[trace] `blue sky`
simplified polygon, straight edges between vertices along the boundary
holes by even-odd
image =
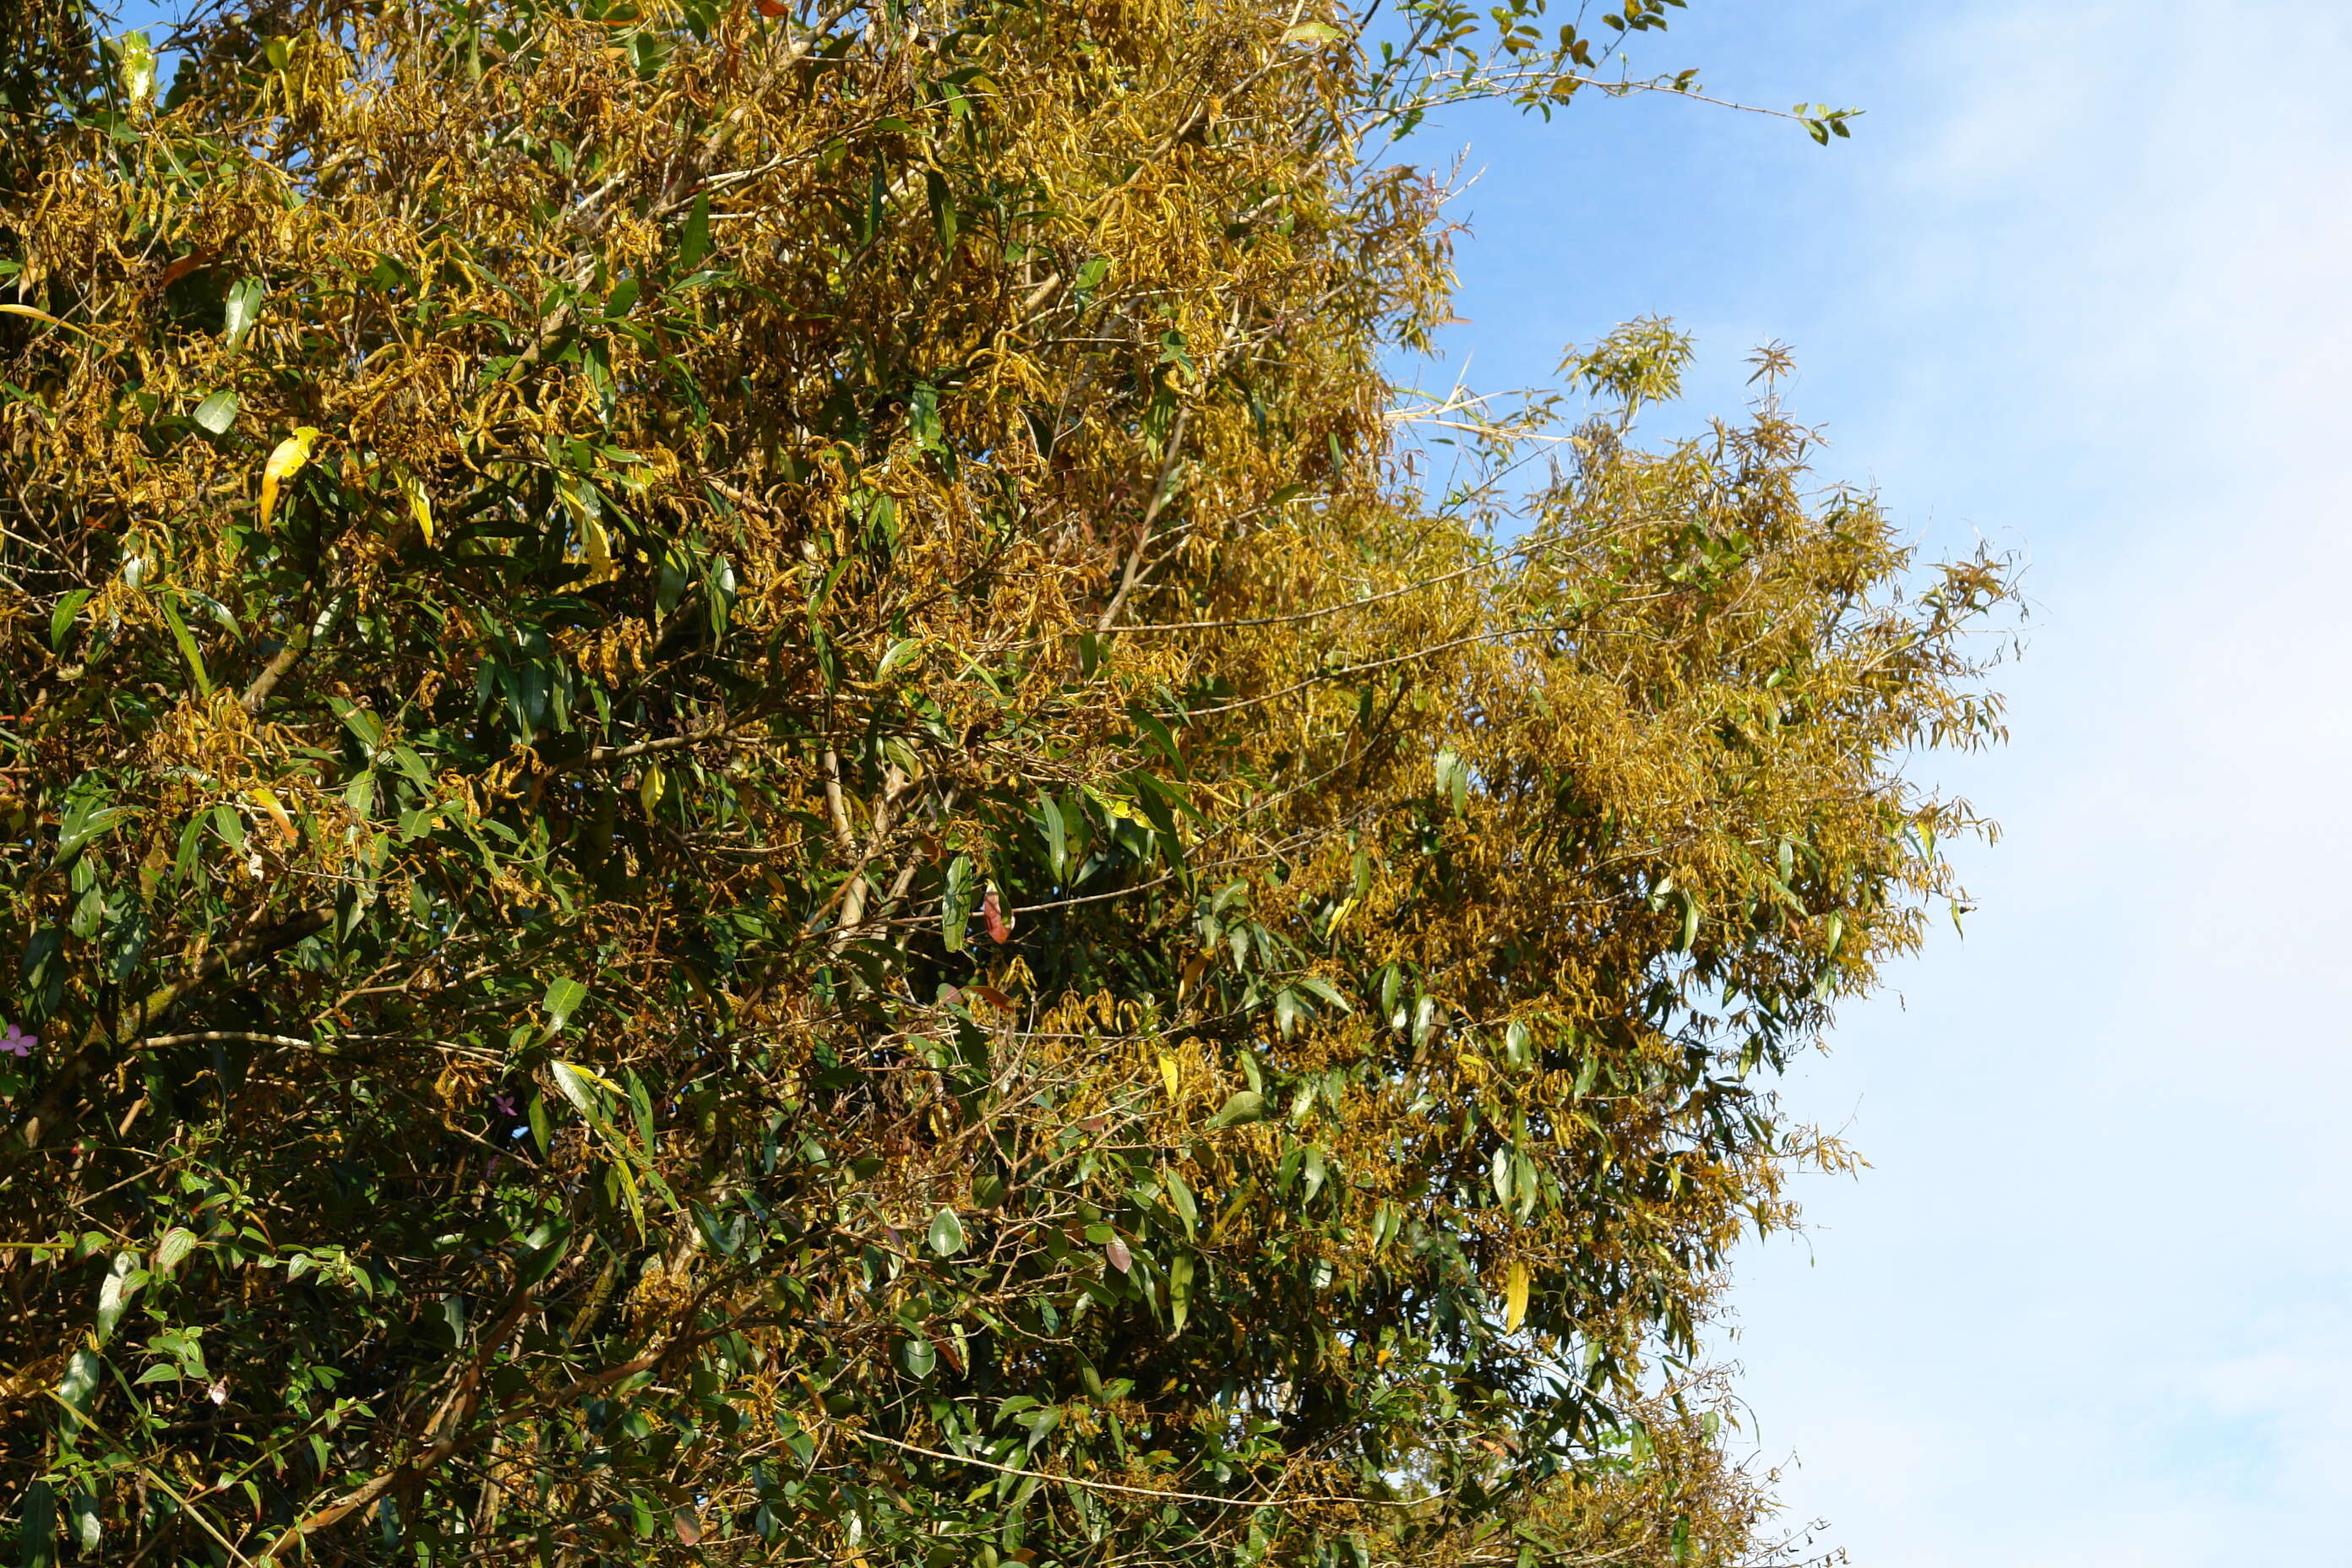
[[[1689,415],[1738,409],[1748,349],[1774,337],[1796,345],[1795,413],[1827,428],[1822,476],[1872,484],[1929,550],[1967,550],[1979,535],[2030,560],[2031,649],[2009,672],[2014,741],[2000,755],[1921,765],[2004,822],[2001,843],[1964,856],[1979,905],[1962,941],[1948,926],[1791,1083],[1796,1106],[1855,1140],[1875,1166],[1858,1179],[1806,1184],[1812,1235],[1749,1249],[1725,1352],[1743,1363],[1760,1457],[1797,1460],[1781,1494],[1869,1568],[2210,1568],[2263,1560],[2352,1563],[2339,1508],[2352,1489],[2352,1168],[2345,781],[2352,752],[2352,621],[2343,589],[2352,384],[2352,5],[2135,0],[2060,6],[1986,0],[1696,0],[1650,59],[1702,66],[1711,91],[1774,106],[1817,100],[1867,108],[1855,141],[1822,151],[1791,128],[1672,101],[1589,104],[1549,127],[1502,113],[1458,115],[1422,150],[1469,145],[1461,315],[1447,367],[1490,389],[1547,378],[1562,347],[1642,312],[1670,313],[1701,340]]]

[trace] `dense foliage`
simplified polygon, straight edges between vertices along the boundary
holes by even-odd
[[[1624,329],[1566,367],[1594,414],[1411,406],[1382,368],[1444,319],[1448,276],[1440,188],[1382,149],[1449,96],[1563,103],[1666,11],[1652,0],[1576,32],[1528,4],[1485,17],[1416,0],[1374,42],[1355,19],[1241,0],[904,3],[299,0],[194,14],[172,38],[117,35],[58,0],[13,0],[0,154],[0,1480],[24,1562],[1126,1563],[1731,1563],[1753,1549],[1764,1500],[1729,1460],[1688,1358],[1734,1239],[1789,1219],[1782,1174],[1835,1152],[1782,1118],[1770,1080],[1951,890],[1935,844],[1972,819],[1898,771],[1914,749],[1995,732],[1965,636],[2007,589],[1985,561],[1919,575],[1869,497],[1810,487],[1807,437],[1767,394],[1747,422],[1650,452],[1630,439],[1635,411],[1673,393],[1686,345],[1655,322]]]

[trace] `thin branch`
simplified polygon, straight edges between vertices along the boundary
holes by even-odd
[[[1172,425],[1165,457],[1147,508],[1138,528],[1136,541],[1127,561],[1120,584],[1102,614],[1096,629],[1098,634],[1109,631],[1138,578],[1151,529],[1170,493],[1171,484],[1181,454],[1181,447],[1190,411],[1188,407],[1179,409]]]
[[[208,1030],[170,1035],[147,1037],[135,1042],[132,1048],[140,1050],[200,1043],[240,1043],[275,1045],[305,1049],[331,1050],[331,1047],[314,1041],[288,1036],[236,1030]]]
[[[1435,1493],[1414,1499],[1389,1500],[1328,1495],[1259,1498],[1234,1498],[1137,1487],[1011,1467],[974,1457],[933,1450],[870,1431],[861,1431],[853,1435],[859,1439],[881,1443],[905,1451],[940,1460],[967,1464],[1009,1475],[1165,1501],[1192,1501],[1224,1507],[1251,1508],[1293,1506],[1306,1504],[1345,1504],[1373,1507],[1412,1508],[1429,1502],[1444,1494]]]
[[[1289,614],[1255,617],[1139,625],[1126,628],[1127,635],[1166,632],[1238,629],[1295,623],[1321,618],[1454,582],[1480,572],[1496,569],[1499,562],[1482,562],[1455,571],[1357,599]]]

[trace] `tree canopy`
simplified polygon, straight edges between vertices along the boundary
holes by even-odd
[[[1562,397],[1416,405],[1392,377],[1447,312],[1445,191],[1395,144],[1445,101],[1696,88],[1610,73],[1675,0],[1587,19],[1412,0],[1383,19],[1238,0],[295,0],[199,7],[151,38],[60,0],[10,0],[0,110],[0,1481],[24,1563],[1126,1564],[1738,1563],[1757,1549],[1766,1500],[1727,1448],[1697,1340],[1736,1239],[1790,1221],[1784,1174],[1842,1152],[1783,1112],[1773,1078],[1956,890],[1937,845],[1977,820],[1903,771],[1916,752],[1998,735],[1972,634],[2010,593],[1998,561],[1918,566],[1872,497],[1811,479],[1811,438],[1772,395],[1701,437],[1642,447],[1634,416],[1675,394],[1688,343],[1644,321],[1569,356]]]

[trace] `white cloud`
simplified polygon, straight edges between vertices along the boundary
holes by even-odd
[[[2012,517],[2032,546],[2044,624],[2012,683],[2018,742],[2005,755],[1948,770],[2011,827],[2000,850],[1971,858],[1983,911],[1900,980],[1909,1006],[1864,1009],[1796,1096],[1830,1115],[1860,1102],[1854,1134],[1880,1165],[1859,1184],[1820,1187],[1812,1269],[1767,1254],[1741,1295],[1750,1397],[1807,1462],[1789,1491],[1877,1568],[1979,1563],[2215,1568],[2331,1542],[2352,1451],[2338,1414],[2352,1393],[2352,1323],[2336,1305],[2352,1281],[2352,1173],[2340,1125],[2352,1091],[2345,784],[2352,775],[2352,628],[2341,562],[2350,523],[2340,453],[2352,448],[2352,304],[2342,287],[2352,219],[2352,119],[2336,87],[2352,63],[2352,18],[2272,3],[2242,6],[2215,32],[2201,7],[2157,3],[2074,12],[1984,5],[1944,8],[1909,41],[1909,84],[1931,96],[1849,221],[1867,285],[1859,321],[1820,317],[1848,380],[1899,348],[1912,363],[1896,401],[1841,422],[1899,501],[1937,497],[1975,518]]]

